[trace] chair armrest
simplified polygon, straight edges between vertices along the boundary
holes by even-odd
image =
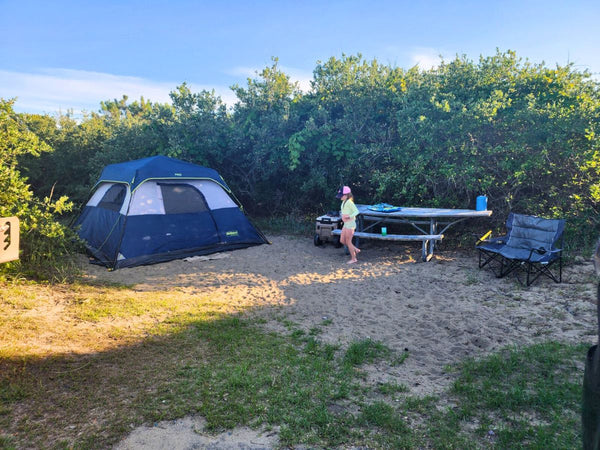
[[[533,247],[532,252],[535,252],[539,254],[552,253],[557,253],[562,251],[562,249],[555,249],[547,250],[543,247],[539,247],[541,248],[534,248]]]
[[[534,252],[543,255],[547,253],[553,254],[554,253],[558,253],[562,252],[562,249],[555,249],[547,250],[543,247],[539,247],[541,248],[532,248],[529,255],[528,259],[530,259]]]

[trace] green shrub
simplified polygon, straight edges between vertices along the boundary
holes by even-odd
[[[0,270],[6,277],[25,276],[44,280],[61,281],[74,275],[74,263],[71,257],[76,241],[72,231],[57,220],[57,215],[70,211],[73,207],[65,195],[54,201],[48,196],[42,200],[36,198],[19,170],[18,157],[25,154],[36,156],[52,150],[26,127],[12,108],[13,102],[0,99],[0,217],[17,216],[20,222],[20,259],[0,265]]]

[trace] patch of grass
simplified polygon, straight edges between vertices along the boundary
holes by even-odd
[[[276,320],[279,320],[286,329],[290,330],[298,326],[297,324],[285,318],[279,318]]]
[[[397,433],[398,432],[406,433],[409,429],[394,409],[389,405],[383,402],[375,402],[377,403],[370,404],[363,407],[360,418],[362,422],[370,425],[374,425],[385,430]]]
[[[312,327],[309,331],[309,335],[311,336],[315,336],[322,333],[322,329],[319,327]]]
[[[198,339],[209,342],[209,352],[219,353],[217,359],[184,368],[177,373],[178,380],[173,399],[183,397],[192,398],[199,407],[199,412],[207,419],[209,429],[220,430],[240,425],[250,425],[262,423],[274,424],[286,424],[281,443],[288,445],[298,442],[313,443],[325,442],[329,445],[339,445],[349,431],[350,415],[333,416],[326,407],[347,380],[348,372],[336,369],[331,348],[309,337],[303,348],[299,348],[283,337],[261,332],[244,321],[235,318],[211,323],[197,323],[195,327]],[[157,397],[149,412],[157,410],[165,396]],[[329,433],[332,429],[339,430],[335,437]]]
[[[16,402],[25,398],[26,394],[22,386],[17,383],[10,381],[7,379],[0,379],[0,400],[2,405]],[[0,414],[2,411],[0,408]]]
[[[370,339],[365,339],[363,340],[355,341],[350,344],[344,356],[344,362],[349,365],[354,366],[359,366],[367,363],[371,363],[378,359],[391,355],[391,350],[381,343]]]
[[[481,277],[476,274],[470,273],[467,276],[465,281],[464,282],[465,285],[468,286],[476,285],[481,283],[480,278]]]
[[[384,395],[392,395],[398,393],[404,393],[409,392],[409,388],[403,384],[393,383],[387,382],[389,383],[381,383],[377,388],[378,392]]]
[[[295,339],[299,339],[305,336],[306,334],[306,332],[304,330],[300,329],[296,329],[292,331],[291,336],[291,337]]]
[[[14,441],[14,440],[9,437],[0,435],[0,448],[8,450],[12,450],[18,448],[13,445]]]
[[[403,364],[409,356],[409,352],[407,351],[405,351],[393,359],[391,364],[393,365],[391,366],[398,366]]]
[[[404,404],[406,411],[416,412],[424,415],[429,413],[435,408],[438,403],[439,399],[437,396],[428,395],[423,397],[409,396],[405,399]]]
[[[440,415],[436,415],[429,429],[435,438],[433,447],[443,447],[445,443],[463,439],[468,434],[464,426],[468,422],[475,422],[481,425],[468,437],[481,445],[492,440],[500,448],[559,448],[578,448],[581,442],[580,429],[581,374],[575,362],[584,360],[588,345],[572,345],[551,342],[523,348],[510,348],[479,360],[470,359],[459,366],[459,376],[451,390],[459,406]]]
[[[373,439],[383,448],[414,448],[416,444],[414,435],[398,411],[388,404],[383,402],[376,402],[364,406],[358,419],[361,424],[366,427],[375,427],[378,432],[373,435]]]

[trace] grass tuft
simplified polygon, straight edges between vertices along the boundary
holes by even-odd
[[[391,350],[381,343],[370,339],[363,339],[365,340],[355,341],[350,344],[345,354],[344,359],[345,363],[354,366],[359,366],[367,363],[371,363],[378,359],[386,357],[391,354]]]

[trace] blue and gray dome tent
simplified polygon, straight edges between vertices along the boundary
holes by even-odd
[[[75,223],[80,237],[85,241],[88,250],[97,262],[111,268],[118,268],[157,263],[190,256],[207,254],[268,243],[264,235],[250,223],[241,206],[225,182],[215,170],[163,156],[156,156],[137,160],[109,165],[103,171],[93,190],[93,194]]]

